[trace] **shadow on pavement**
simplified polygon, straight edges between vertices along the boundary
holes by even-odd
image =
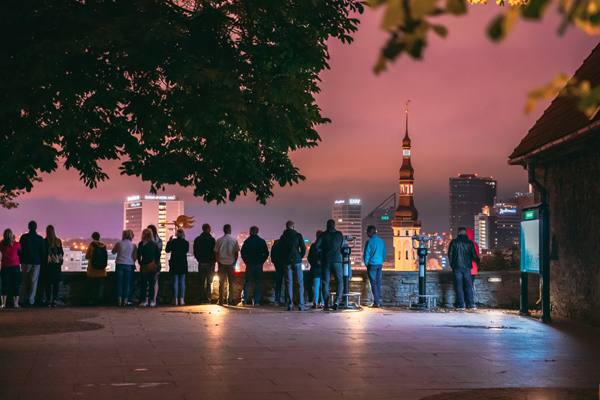
[[[77,310],[66,308],[46,309],[48,308],[36,308],[32,309],[5,309],[0,312],[0,337],[4,338],[9,337],[13,337],[51,334],[84,331],[98,330],[104,328],[101,324],[83,321],[97,316],[98,312],[91,310]]]

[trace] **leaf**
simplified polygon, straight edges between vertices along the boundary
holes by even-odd
[[[445,38],[447,36],[448,32],[447,28],[441,25],[431,25],[431,27],[434,31],[437,34],[441,37]]]
[[[523,9],[523,17],[530,19],[538,19],[542,16],[546,9],[550,1],[551,0],[530,0],[527,4]]]
[[[446,8],[447,12],[448,12],[455,15],[461,15],[466,14],[467,11],[466,6],[466,1],[464,0],[447,0],[446,4]]]
[[[405,19],[406,17],[403,2],[409,0],[387,0],[387,6],[383,20],[382,25],[382,29],[387,30],[394,30],[399,26],[405,24]]]
[[[492,23],[488,29],[488,34],[490,38],[494,41],[501,41],[505,39],[514,26],[520,14],[520,8],[515,7],[510,9],[504,14],[497,17]]]
[[[425,16],[435,14],[438,9],[437,4],[436,4],[438,0],[415,0],[410,4],[411,14],[412,19],[420,19]]]

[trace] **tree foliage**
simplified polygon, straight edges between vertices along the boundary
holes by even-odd
[[[479,268],[480,271],[516,271],[520,270],[520,248],[516,245],[511,245],[505,252],[498,250],[494,250],[492,256],[482,257]]]
[[[389,63],[405,54],[415,59],[421,59],[428,42],[428,34],[434,33],[445,38],[448,32],[446,27],[434,23],[436,17],[447,15],[461,16],[468,13],[469,4],[487,4],[487,0],[367,0],[367,4],[373,8],[386,7],[381,28],[389,32],[389,37],[374,68],[375,73],[380,73],[386,70]],[[505,10],[490,23],[487,33],[490,39],[494,41],[506,40],[515,24],[520,20],[541,20],[551,6],[556,6],[557,12],[563,17],[556,33],[562,36],[569,26],[574,26],[591,35],[600,35],[600,0],[505,0],[495,0],[498,5],[505,6]],[[580,110],[590,117],[600,105],[600,87],[592,88],[588,81],[577,82],[569,79],[563,74],[557,74],[552,82],[529,93],[525,113],[531,112],[539,100],[553,98],[560,94],[577,98]]]
[[[359,21],[349,17],[352,12],[362,12],[362,4],[353,0],[2,0],[0,9],[0,192],[14,194],[22,190],[29,191],[40,172],[54,172],[60,164],[77,170],[84,183],[91,188],[108,178],[101,165],[102,160],[121,160],[121,174],[137,176],[150,183],[153,192],[171,184],[194,188],[194,195],[209,201],[232,201],[241,194],[252,193],[264,204],[275,184],[283,186],[305,179],[288,157],[291,150],[316,146],[320,138],[315,127],[330,120],[323,117],[314,97],[319,91],[318,74],[328,66],[327,38],[333,37],[348,43]]]

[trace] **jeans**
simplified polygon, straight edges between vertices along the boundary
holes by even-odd
[[[183,299],[185,296],[185,284],[186,274],[176,274],[178,275],[173,275],[174,287],[174,297],[177,299]]]
[[[218,272],[217,272],[219,279],[219,301],[224,302],[224,294],[225,282],[227,279],[228,285],[228,303],[233,305],[234,288],[234,284],[235,264],[228,265],[224,264],[218,263]]]
[[[18,264],[15,266],[5,266],[1,267],[0,272],[1,281],[2,287],[2,296],[20,296],[20,289],[22,278],[22,273]]]
[[[278,304],[282,303],[281,297],[282,293],[282,288],[284,279],[285,271],[285,266],[281,265],[276,265],[275,267],[276,271],[276,275],[275,296],[275,302],[280,303]],[[284,298],[288,298],[287,297],[284,293]]]
[[[320,291],[321,281],[320,275],[316,277],[314,277],[314,304],[316,305],[324,302],[323,301],[322,291]]]
[[[329,285],[332,273],[334,276],[336,281],[337,287],[336,295],[335,304],[339,305],[340,298],[343,291],[343,267],[342,263],[327,263],[322,264],[323,295],[325,306],[329,306],[330,296],[330,292]]]
[[[126,300],[129,299],[131,289],[132,275],[136,265],[116,264],[116,271],[115,269],[116,277],[116,285],[117,297],[122,300]]]
[[[467,292],[468,298],[468,306],[471,307],[475,306],[473,293],[473,289],[471,281],[471,273],[470,269],[454,269],[454,273],[456,284],[457,304],[459,308],[465,308],[465,297],[463,291],[465,287]]]
[[[153,271],[145,274],[141,274],[141,284],[140,301],[142,302],[146,301],[150,302],[154,301],[155,295],[155,282],[157,271]]]
[[[37,289],[40,270],[40,265],[22,264],[21,269],[22,267],[23,278],[24,298],[23,300],[28,302],[32,306],[35,302],[36,293]]]
[[[210,303],[212,296],[213,285],[213,281],[215,273],[215,264],[208,264],[202,263],[198,265],[198,277],[199,281],[200,301],[201,303],[208,302]]]
[[[263,272],[263,264],[247,265],[246,264],[245,279],[242,296],[242,302],[247,305],[249,298],[249,291],[251,283],[254,282],[254,305],[258,305],[260,301],[261,291]]]
[[[293,306],[293,284],[297,282],[299,289],[299,305],[301,308],[304,307],[304,276],[301,263],[296,264],[291,264],[286,266],[286,272],[285,279],[287,290],[287,299],[286,303],[288,307]]]
[[[367,268],[370,283],[373,295],[375,305],[380,305],[381,303],[380,297],[381,293],[382,265],[368,265]]]

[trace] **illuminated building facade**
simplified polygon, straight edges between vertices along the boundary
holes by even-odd
[[[474,217],[480,213],[485,206],[493,207],[497,189],[497,181],[489,177],[478,177],[477,174],[459,174],[458,177],[449,179],[450,208],[450,233],[455,239],[459,227],[464,227],[468,229],[475,229],[474,222]]]
[[[335,201],[332,207],[332,219],[336,221],[336,229],[340,231],[344,235],[349,235],[356,238],[356,245],[352,250],[350,258],[351,264],[352,265],[357,267],[362,265],[362,207],[360,199],[353,198],[346,200],[335,200]],[[348,244],[352,247],[352,242]]]
[[[412,246],[412,236],[420,233],[421,225],[421,221],[418,221],[418,212],[414,205],[413,197],[414,175],[414,171],[411,162],[411,141],[408,134],[408,108],[406,114],[406,132],[402,144],[402,155],[403,153],[402,165],[399,172],[399,182],[400,192],[398,206],[395,212],[395,219],[392,223],[392,227],[394,236],[394,245],[395,269],[399,271],[413,271],[418,270],[418,262],[416,252]]]
[[[161,264],[167,271],[166,255],[165,251],[166,243],[170,237],[175,235],[176,231],[174,223],[177,217],[184,214],[184,202],[179,200],[175,196],[157,195],[134,195],[128,197],[124,205],[124,229],[131,229],[134,233],[134,242],[137,243],[141,240],[142,231],[150,225],[155,225],[158,231],[158,235],[164,243],[161,255]]]

